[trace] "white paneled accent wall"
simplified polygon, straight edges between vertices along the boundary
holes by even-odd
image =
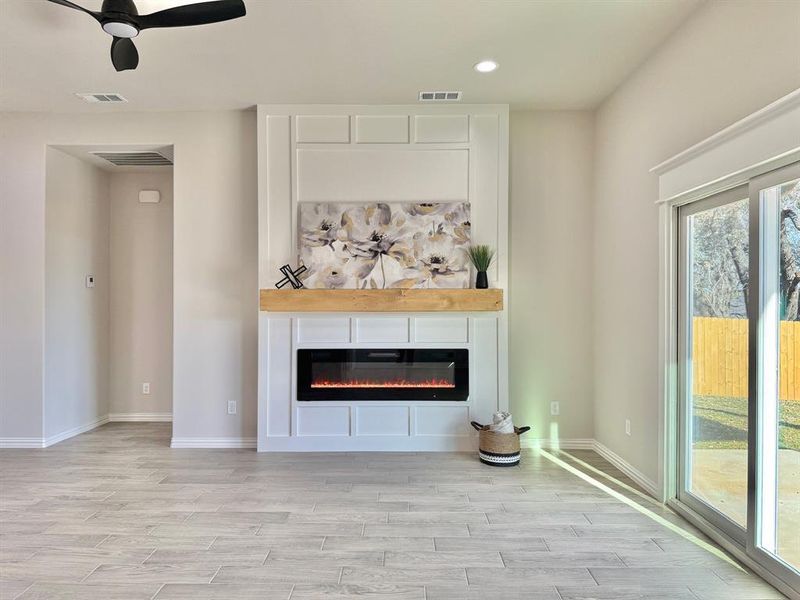
[[[405,144],[409,142],[409,115],[361,115],[356,117],[356,132],[355,139],[358,144],[375,143],[394,143]]]
[[[260,323],[263,354],[260,375],[259,432],[259,450],[289,451],[294,450],[465,450],[474,447],[473,431],[469,426],[469,420],[488,421],[495,410],[507,408],[507,400],[500,395],[501,354],[498,347],[501,318],[499,314],[458,314],[441,319],[431,314],[396,316],[369,314],[311,316],[296,314],[268,314],[262,314]],[[304,348],[382,348],[465,348],[469,350],[470,394],[468,401],[296,401],[297,350]]]
[[[258,448],[264,451],[387,450],[465,450],[476,446],[469,420],[488,421],[494,411],[508,407],[507,328],[505,311],[497,313],[353,313],[347,314],[261,313],[259,331],[259,405]],[[473,243],[486,243],[498,249],[498,259],[489,274],[491,286],[507,290],[508,250],[508,106],[485,105],[401,106],[258,106],[259,214],[259,287],[271,289],[281,277],[277,269],[286,262],[294,266],[298,259],[297,231],[298,205],[302,202],[403,202],[470,201]],[[470,394],[468,401],[296,401],[296,351],[301,348],[383,348],[465,348],[469,350]]]

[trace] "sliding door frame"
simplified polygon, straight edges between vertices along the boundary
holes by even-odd
[[[767,456],[777,448],[776,433],[765,437],[765,427],[775,425],[773,386],[769,388],[764,367],[765,343],[774,344],[776,319],[773,306],[765,312],[763,289],[776,286],[777,263],[772,274],[761,268],[762,257],[776,257],[780,243],[773,238],[777,219],[763,210],[766,200],[761,197],[762,190],[800,177],[800,154],[794,162],[754,176],[724,190],[715,189],[706,195],[696,194],[674,203],[661,205],[662,237],[661,269],[671,280],[661,280],[663,295],[660,310],[666,328],[662,330],[661,356],[666,366],[663,370],[661,447],[662,457],[662,500],[702,530],[729,552],[763,578],[791,597],[800,597],[800,575],[760,545],[768,515],[763,509],[764,498],[759,486],[769,487],[770,481],[764,481],[764,466],[772,470],[776,455]],[[682,492],[688,466],[684,460],[688,431],[684,418],[685,395],[691,382],[686,359],[691,356],[689,327],[681,316],[687,314],[688,299],[687,280],[683,275],[688,254],[683,217],[749,197],[749,235],[748,394],[748,428],[747,529],[743,530],[719,511]],[[771,227],[774,233],[770,236],[765,234]]]
[[[763,198],[761,191],[800,178],[800,161],[755,177],[750,182],[750,306],[754,314],[750,316],[749,347],[748,478],[748,523],[746,551],[755,561],[796,590],[800,590],[800,575],[777,556],[764,549],[762,541],[764,535],[777,536],[776,523],[777,518],[778,450],[778,378],[780,309],[774,300],[770,301],[765,291],[774,293],[779,287],[779,267],[780,239],[774,235],[780,231],[780,198]]]
[[[737,543],[744,546],[746,541],[746,530],[714,506],[704,501],[690,491],[692,468],[692,428],[691,415],[687,414],[692,398],[692,351],[691,268],[686,268],[691,259],[691,231],[687,224],[690,218],[696,214],[748,199],[750,195],[747,185],[742,185],[684,205],[678,208],[678,267],[676,271],[677,311],[677,404],[676,416],[677,420],[677,474],[675,496],[678,501],[686,505]]]

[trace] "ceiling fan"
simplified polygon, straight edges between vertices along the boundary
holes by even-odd
[[[48,0],[54,3],[87,13],[100,23],[104,31],[113,37],[110,54],[113,65],[117,71],[131,70],[137,67],[139,60],[138,52],[131,39],[145,29],[156,28],[189,26],[220,22],[244,16],[246,12],[243,0],[216,0],[179,6],[146,15],[139,15],[133,0],[104,0],[100,12],[91,11],[68,0]]]

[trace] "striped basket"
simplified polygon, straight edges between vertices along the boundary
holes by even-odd
[[[474,421],[470,423],[479,433],[479,458],[482,463],[493,466],[517,466],[520,461],[520,445],[519,436],[531,429],[527,426],[516,428],[514,433],[502,433],[491,431],[488,425],[482,425]]]

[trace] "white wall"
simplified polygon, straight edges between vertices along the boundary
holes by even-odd
[[[592,342],[592,237],[593,115],[589,112],[512,112],[510,122],[510,400],[515,422],[533,426],[532,438],[588,439],[593,437]],[[550,404],[553,400],[560,403],[560,416],[550,416]]]
[[[657,314],[658,238],[656,200],[658,196],[657,177],[648,172],[651,167],[800,86],[800,36],[796,35],[800,16],[800,2],[748,2],[710,2],[699,10],[623,85],[598,109],[595,140],[594,291],[595,437],[654,481],[658,480],[658,435]],[[624,419],[632,419],[631,437],[624,434]]]
[[[47,148],[46,155],[45,357],[45,385],[44,436],[50,438],[77,428],[90,425],[107,415],[109,387],[109,175],[98,168],[58,150]],[[95,288],[87,288],[84,281],[87,274],[95,277]]]
[[[173,179],[171,171],[155,173],[113,173],[110,178],[111,350],[109,411],[114,419],[134,415],[149,418],[165,418],[172,414],[172,347]],[[159,190],[162,200],[156,204],[139,203],[138,197],[140,190]],[[141,388],[143,382],[150,383],[150,395],[144,395]]]
[[[96,114],[66,114],[0,113],[0,223],[3,229],[0,238],[0,363],[0,412],[0,437],[41,437],[44,340],[45,145],[50,144],[139,144],[174,145],[174,328],[173,434],[182,437],[254,437],[256,416],[257,322],[257,233],[255,112],[216,112]],[[226,412],[228,399],[239,400],[239,414],[230,416]]]
[[[15,132],[10,131],[10,115],[0,113],[0,438],[15,438],[20,442],[40,445],[43,437],[44,403],[44,356],[45,212],[45,150],[43,138],[32,143],[25,139],[25,126]]]

